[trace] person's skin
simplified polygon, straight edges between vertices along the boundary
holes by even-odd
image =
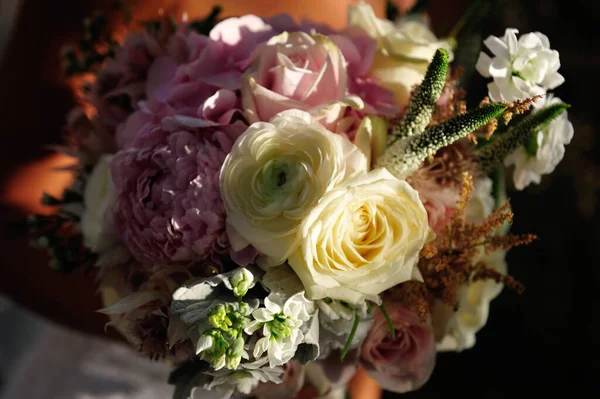
[[[3,259],[0,269],[0,292],[29,309],[53,321],[84,332],[106,336],[104,330],[105,316],[94,312],[102,306],[93,275],[85,275],[81,270],[65,277],[48,268],[48,258],[44,252],[30,248],[20,222],[27,213],[44,211],[38,204],[43,191],[58,195],[69,182],[69,175],[64,172],[52,172],[52,167],[64,165],[71,161],[58,155],[50,156],[42,149],[44,145],[61,143],[61,131],[66,113],[75,105],[72,90],[60,72],[59,53],[60,47],[77,36],[82,19],[93,11],[108,8],[114,0],[81,1],[77,0],[63,0],[59,2],[49,2],[45,0],[21,0],[22,6],[20,16],[0,66],[0,119],[3,127],[0,139],[0,248]],[[206,15],[216,3],[223,7],[223,16],[236,16],[251,13],[266,17],[285,12],[297,19],[306,18],[338,28],[346,26],[347,6],[357,0],[223,0],[216,2],[192,0],[129,0],[134,19],[154,18],[161,7],[168,14],[179,16],[185,11],[191,18]],[[438,17],[443,18],[444,25],[457,18],[462,7],[468,0],[446,1],[429,1],[435,12],[431,15],[434,23]],[[351,385],[354,398],[379,398],[382,390],[361,371]],[[379,17],[385,17],[385,0],[371,0],[371,4]],[[314,392],[306,391],[300,397],[309,398],[314,396]],[[119,339],[119,335],[109,329],[108,336]],[[439,8],[435,3],[455,6]]]

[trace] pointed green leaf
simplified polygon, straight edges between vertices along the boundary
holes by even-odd
[[[445,85],[449,66],[449,55],[446,49],[441,48],[437,50],[421,84],[418,88],[409,105],[401,122],[393,128],[387,145],[390,145],[402,137],[421,134],[430,122],[433,111]]]
[[[460,139],[499,116],[506,110],[507,106],[502,103],[491,103],[457,116],[440,124],[431,127],[424,131],[421,135],[404,137],[396,141],[392,146],[388,147],[385,153],[377,162],[377,166],[386,168],[399,179],[403,179],[407,177],[420,167],[423,161],[440,149],[447,146]]]
[[[510,128],[507,132],[477,151],[476,155],[483,171],[490,172],[496,167],[502,164],[505,158],[512,152],[520,146],[527,145],[529,152],[535,151],[530,139],[537,133],[560,115],[570,106],[564,103],[557,103],[529,115],[516,125]],[[535,149],[537,152],[537,143],[535,143]]]

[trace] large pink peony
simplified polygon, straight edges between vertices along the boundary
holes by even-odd
[[[156,127],[146,139],[148,146],[123,150],[117,153],[111,161],[112,173],[117,192],[117,197],[114,209],[114,225],[135,258],[147,264],[167,264],[173,262],[190,262],[225,253],[228,249],[228,239],[225,229],[225,212],[219,189],[219,172],[222,164],[233,143],[246,127],[243,123],[238,122],[228,126],[217,128],[205,128],[194,131],[182,130],[166,131]]]
[[[147,97],[147,84],[149,72],[157,58],[167,58],[175,64],[184,62],[189,55],[185,43],[185,27],[172,35],[168,21],[163,21],[158,34],[152,35],[145,31],[130,34],[125,40],[122,46],[117,49],[115,57],[99,72],[92,88],[91,102],[97,110],[99,118],[106,127],[113,129],[126,120],[126,118],[138,108],[138,102]]]
[[[361,347],[361,362],[367,371],[384,389],[400,393],[411,391],[419,388],[429,379],[435,364],[436,348],[430,319],[425,324],[421,323],[418,315],[397,303],[386,302],[385,306],[394,327],[396,337],[392,340],[388,325],[382,313],[377,311],[375,321]]]

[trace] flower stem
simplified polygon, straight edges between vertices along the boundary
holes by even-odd
[[[393,324],[389,315],[384,305],[382,303],[379,307],[386,320],[387,323],[390,331],[391,338],[394,339],[396,338],[395,330],[393,326]]]
[[[346,355],[350,348],[351,343],[356,333],[357,328],[360,320],[360,315],[359,317],[358,312],[355,312],[355,317],[354,322],[347,341],[343,350],[340,356],[340,360],[343,361]]]

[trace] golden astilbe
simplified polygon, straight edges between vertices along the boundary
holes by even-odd
[[[456,306],[458,298],[457,292],[460,287],[471,282],[490,279],[503,283],[520,293],[524,287],[512,277],[504,275],[482,262],[477,260],[481,255],[482,250],[488,253],[501,249],[507,250],[515,246],[527,244],[536,238],[533,234],[517,235],[504,235],[496,233],[501,226],[512,221],[513,215],[509,208],[509,202],[498,208],[481,223],[466,222],[465,211],[473,190],[473,179],[469,174],[464,173],[460,199],[457,204],[457,208],[449,223],[438,236],[435,242],[426,245],[421,252],[421,257],[418,265],[421,272],[430,297],[437,298],[451,306]]]

